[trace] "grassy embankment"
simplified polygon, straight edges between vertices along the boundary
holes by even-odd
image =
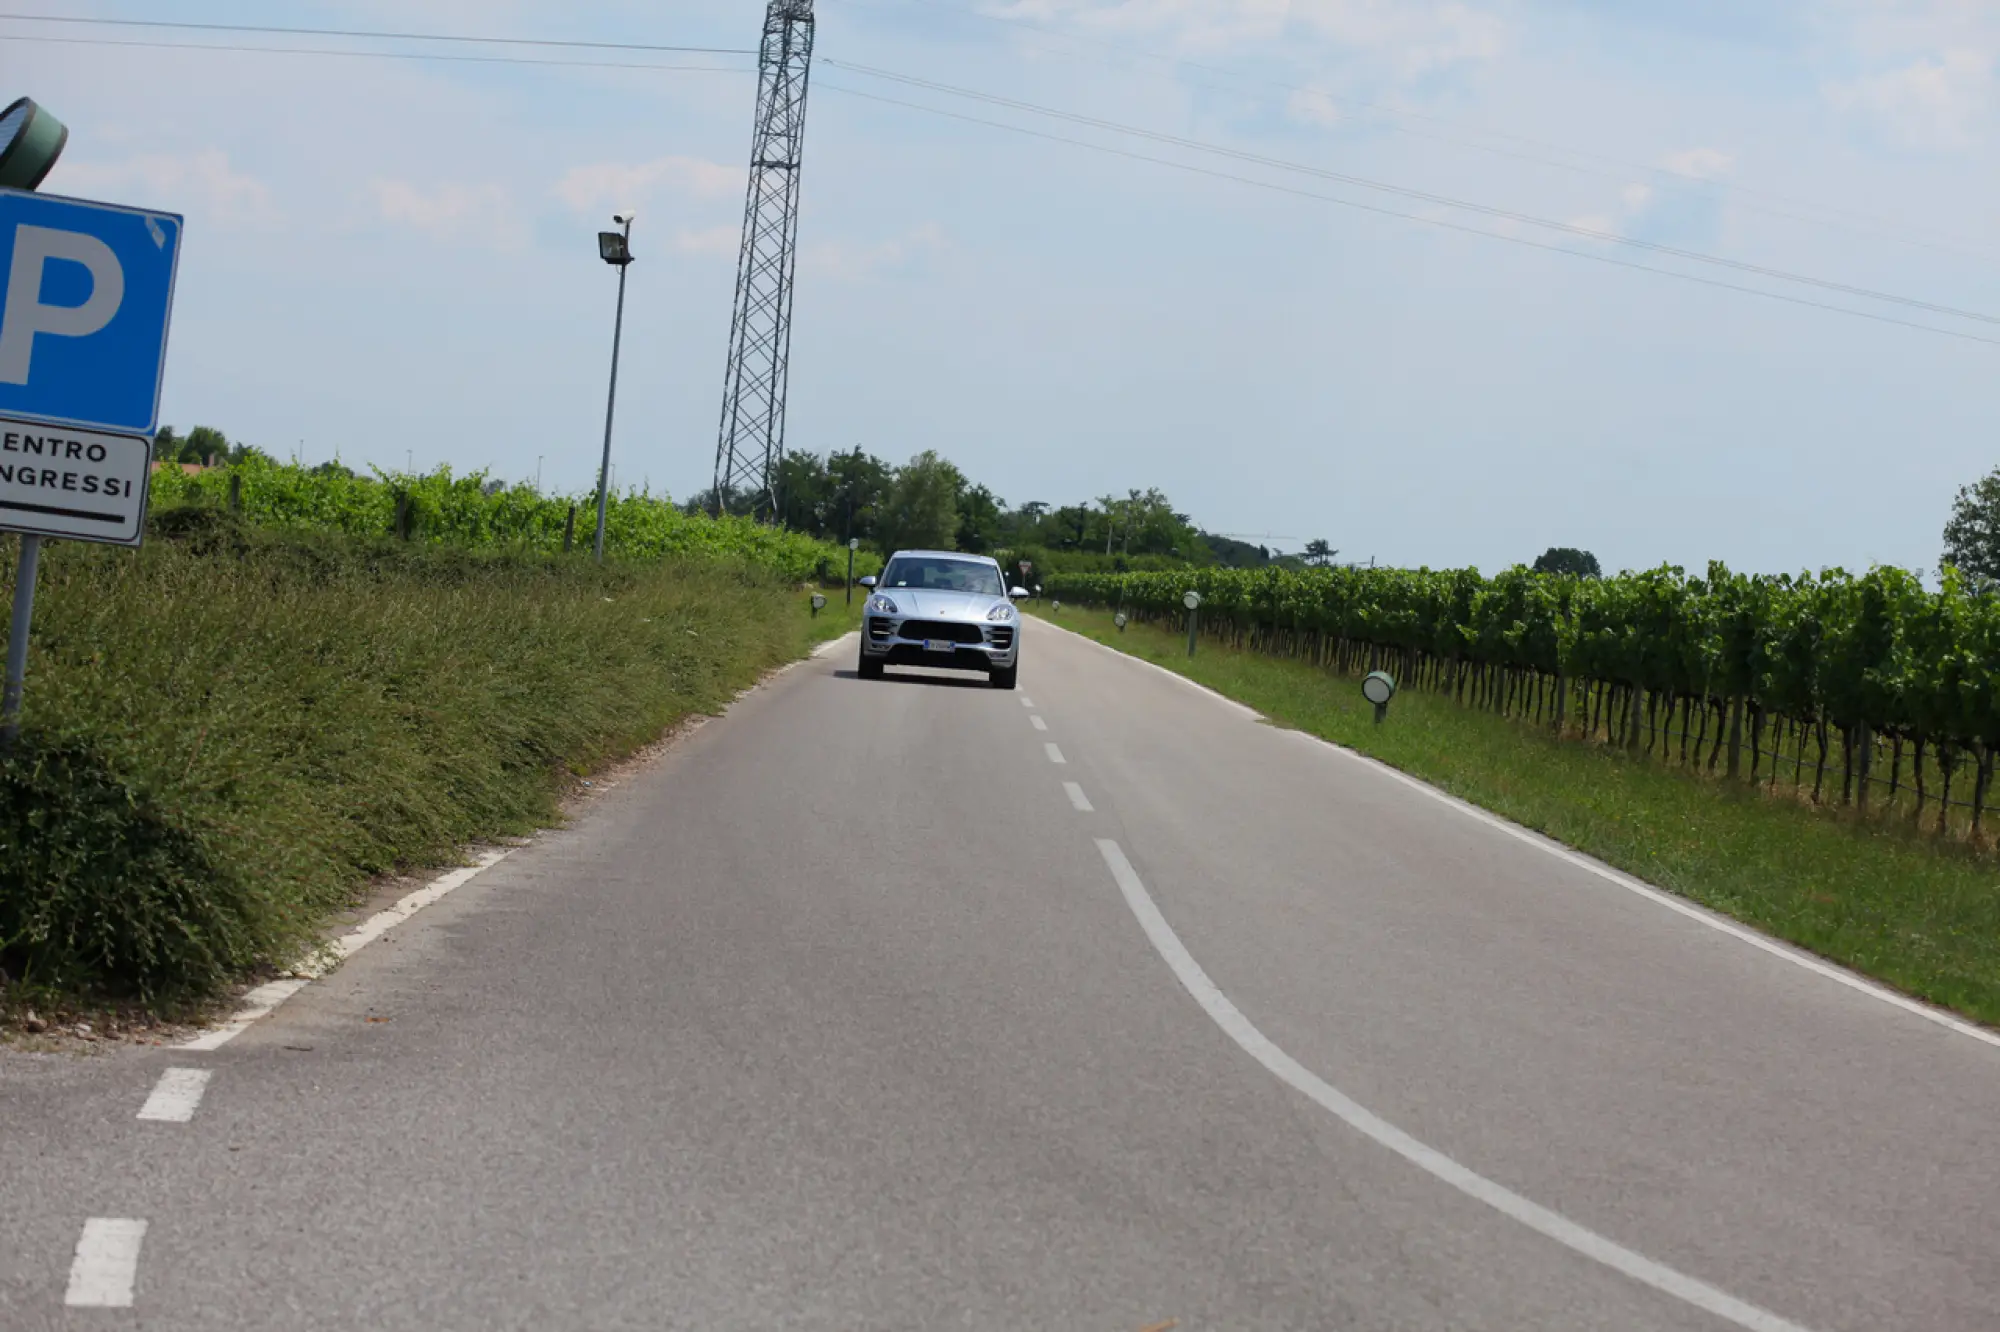
[[[162,520],[142,553],[56,544],[42,564],[22,745],[0,763],[0,969],[0,1000],[136,997],[169,1010],[292,957],[378,873],[455,862],[464,844],[550,824],[566,781],[642,747],[685,716],[716,710],[762,673],[849,626],[839,597],[815,620],[799,587],[747,563],[700,557],[595,566],[582,556],[468,550],[327,534],[278,534],[246,528],[211,510],[177,538]],[[12,594],[10,542],[0,577],[0,605]]]
[[[1899,988],[1990,1025],[2000,1026],[2000,870],[1991,857],[1899,827],[1870,823],[1641,761],[1605,747],[1558,740],[1543,730],[1414,690],[1397,695],[1386,724],[1377,728],[1357,681],[1298,662],[1218,647],[1206,638],[1190,660],[1184,635],[1137,623],[1117,632],[1108,612],[1069,607],[1053,618],[1062,626],[1196,680],[1284,724],[1358,750],[1652,883]]]

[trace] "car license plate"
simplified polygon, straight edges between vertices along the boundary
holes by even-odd
[[[954,652],[957,645],[953,640],[935,639],[927,639],[924,643],[925,651],[948,653]]]

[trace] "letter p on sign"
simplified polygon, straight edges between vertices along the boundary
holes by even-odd
[[[94,235],[22,224],[16,229],[4,310],[0,315],[0,384],[28,385],[37,335],[77,338],[97,333],[109,324],[123,303],[125,286],[124,269],[110,246]],[[90,276],[91,290],[81,304],[47,304],[41,299],[49,260],[66,260],[83,266]]]
[[[66,426],[115,434],[150,435],[155,431],[182,222],[179,215],[0,188],[0,368],[0,419]]]

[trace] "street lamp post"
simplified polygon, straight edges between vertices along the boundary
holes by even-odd
[[[622,316],[627,268],[633,259],[629,246],[629,235],[635,213],[628,211],[612,218],[623,229],[598,233],[600,257],[607,263],[618,267],[619,280],[605,430],[598,491],[594,557],[598,564],[603,563],[607,505],[610,480],[610,460],[620,342],[622,338]]]

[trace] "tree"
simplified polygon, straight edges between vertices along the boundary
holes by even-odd
[[[959,498],[966,485],[962,473],[933,450],[925,450],[898,469],[877,518],[876,539],[886,554],[899,549],[953,549],[959,522]]]
[[[849,452],[831,454],[827,460],[827,507],[824,519],[827,536],[843,541],[849,538],[873,539],[878,511],[888,497],[894,475],[891,467],[881,459],[866,453],[858,445]]]
[[[1001,515],[1005,504],[983,484],[964,488],[958,499],[957,549],[969,552],[984,553],[993,549],[999,540],[1001,528]]]
[[[1533,573],[1558,574],[1589,578],[1598,578],[1602,577],[1599,562],[1592,553],[1575,548],[1551,547],[1535,560],[1532,566]]]
[[[1338,552],[1325,539],[1317,538],[1307,542],[1302,555],[1308,564],[1324,565],[1330,562]]]
[[[196,426],[189,432],[181,446],[177,461],[206,465],[212,460],[219,462],[227,460],[230,453],[230,445],[225,435],[217,428],[205,426]]]
[[[1986,589],[2000,582],[2000,468],[1971,484],[1959,489],[1943,533],[1943,554],[1941,565],[1954,568],[1973,586]]]
[[[780,523],[786,528],[821,538],[827,537],[826,525],[829,477],[819,455],[804,450],[786,453],[779,465],[777,483]]]

